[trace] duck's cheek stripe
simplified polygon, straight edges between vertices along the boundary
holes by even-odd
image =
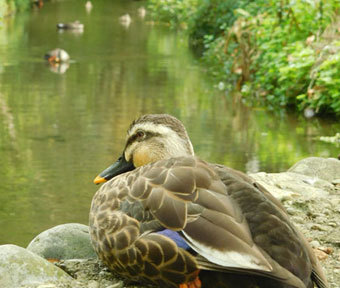
[[[165,236],[173,240],[179,248],[182,248],[189,251],[190,247],[186,242],[179,234],[178,232],[168,229],[163,230],[156,233],[159,234],[160,234]]]

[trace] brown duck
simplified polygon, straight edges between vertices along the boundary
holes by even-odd
[[[143,283],[150,283],[159,287],[202,288],[212,287],[269,288],[297,288],[328,287],[326,279],[318,262],[306,240],[290,221],[283,207],[270,193],[248,176],[243,173],[221,165],[207,163],[194,156],[194,150],[185,128],[179,120],[172,116],[164,114],[144,115],[133,122],[128,130],[126,144],[122,155],[117,162],[105,170],[93,181],[97,184],[109,180],[98,190],[93,199],[90,214],[90,232],[93,245],[100,259],[113,271],[129,279]]]

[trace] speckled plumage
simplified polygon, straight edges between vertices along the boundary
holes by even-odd
[[[115,177],[101,187],[93,198],[90,214],[90,232],[94,248],[101,260],[112,270],[132,280],[154,284],[159,287],[176,287],[180,284],[192,281],[196,278],[198,271],[204,287],[242,287],[247,288],[282,287],[313,288],[313,281],[321,287],[327,287],[327,283],[312,251],[303,237],[290,222],[281,204],[266,190],[243,173],[221,165],[207,163],[189,154],[179,157],[165,157]],[[151,145],[156,139],[151,140],[144,135],[141,139],[133,130],[134,125],[141,124],[138,129],[142,129],[145,123],[154,123],[157,131],[157,125],[164,125],[185,139],[191,144],[184,127],[176,118],[165,115],[152,115],[143,117],[132,123],[128,132],[127,143],[138,142],[125,158],[133,161],[133,153],[138,153],[140,145]],[[173,230],[187,243],[190,249],[179,248],[171,237],[158,233],[165,229]],[[158,130],[155,137],[163,137]]]

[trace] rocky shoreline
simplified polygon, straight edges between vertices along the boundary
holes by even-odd
[[[69,223],[54,227],[43,232],[33,239],[26,249],[10,244],[0,246],[0,287],[5,288],[87,288],[119,288],[146,287],[121,279],[109,271],[97,258],[92,248],[87,226],[75,223]],[[326,273],[330,288],[340,288],[340,161],[334,158],[322,158],[312,157],[301,160],[286,172],[280,173],[256,173],[251,175],[254,179],[269,190],[276,197],[281,200],[292,220],[301,232],[306,236]]]

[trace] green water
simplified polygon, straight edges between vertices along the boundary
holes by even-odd
[[[336,156],[340,147],[315,140],[318,135],[333,135],[340,130],[340,123],[315,119],[307,121],[301,117],[284,114],[272,114],[263,110],[245,108],[231,96],[213,88],[213,79],[209,79],[188,46],[184,33],[172,31],[166,26],[154,25],[138,17],[137,9],[144,3],[140,1],[111,1],[95,0],[91,13],[86,12],[83,1],[47,2],[41,10],[34,10],[3,21],[0,32],[0,244],[11,243],[24,246],[38,233],[55,225],[70,222],[87,223],[90,203],[93,195],[98,187],[92,183],[93,178],[121,154],[124,143],[125,132],[131,120],[144,113],[170,113],[181,119],[187,127],[197,154],[208,161],[223,163],[244,171],[259,171],[276,172],[283,171],[300,159],[310,156]],[[73,60],[64,74],[54,73],[43,59],[44,53],[57,47],[67,50]],[[84,34],[57,33],[55,23],[78,20],[85,24]],[[118,18],[127,12],[132,16],[132,23],[128,28],[121,25]]]

